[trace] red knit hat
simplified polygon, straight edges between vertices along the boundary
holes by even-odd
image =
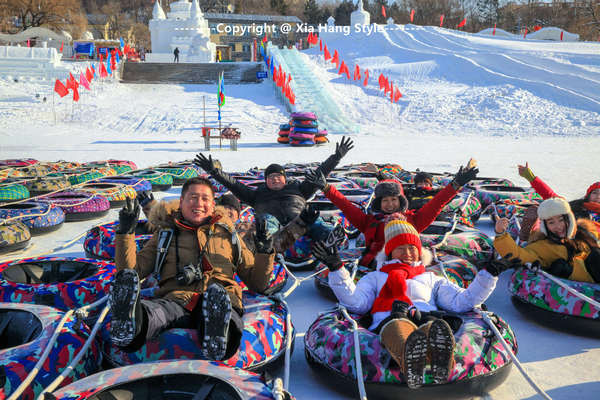
[[[384,229],[385,239],[385,253],[388,257],[394,249],[399,246],[408,244],[416,246],[420,256],[422,247],[419,235],[413,225],[403,220],[392,220],[386,224]]]
[[[586,192],[586,199],[588,198],[592,191],[597,190],[595,189],[600,189],[600,181],[598,182],[596,182],[589,186]]]

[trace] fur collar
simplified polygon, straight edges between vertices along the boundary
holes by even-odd
[[[173,199],[175,200],[161,201],[152,207],[149,218],[150,223],[162,229],[175,229],[177,226],[175,222],[176,219],[182,221],[183,219],[179,206],[179,199]],[[231,232],[235,231],[234,225],[227,215],[227,212],[223,206],[216,206],[213,216],[219,217],[218,224],[224,227]]]
[[[583,233],[590,234],[598,241],[596,226],[594,222],[588,219],[581,218],[577,220],[577,230],[581,230]],[[532,230],[529,237],[528,243],[532,243],[536,241],[542,240],[548,238],[541,231],[537,230]]]

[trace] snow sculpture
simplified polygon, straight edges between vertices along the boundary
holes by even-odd
[[[353,27],[356,25],[370,25],[370,14],[364,10],[363,1],[359,0],[357,10],[351,13],[351,24],[349,24]]]

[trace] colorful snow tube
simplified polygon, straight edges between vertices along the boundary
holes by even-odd
[[[447,238],[444,244],[436,248],[466,259],[476,265],[490,260],[493,252],[493,240],[478,230],[461,225],[457,225],[454,230]],[[451,229],[453,223],[440,221],[435,221],[420,234],[421,241],[424,246],[431,246],[435,245],[441,241],[446,233]]]
[[[312,140],[299,140],[293,139],[292,141],[291,139],[290,145],[296,147],[310,147],[315,145],[315,142]]]
[[[304,120],[294,119],[291,124],[291,127],[296,128],[318,128],[318,121],[314,120]]]
[[[38,178],[34,180],[29,181],[25,183],[32,197],[38,196],[52,192],[54,192],[66,189],[71,186],[70,182],[68,178],[64,176],[60,176],[50,177],[47,176],[42,178]]]
[[[34,201],[27,201],[19,203],[0,206],[0,220],[18,217],[21,217],[17,219],[28,227],[32,235],[38,235],[54,231],[61,227],[65,220],[65,216],[64,212],[61,208],[49,203]]]
[[[125,160],[120,160],[111,159],[103,161],[97,161],[89,162],[84,164],[85,167],[98,168],[108,167],[114,169],[117,175],[120,175],[133,170],[137,170],[137,165],[133,161]]]
[[[199,176],[199,172],[197,168],[194,164],[190,163],[175,163],[171,165],[161,165],[154,170],[161,172],[171,175],[173,178],[173,185],[178,186],[183,185],[185,181],[191,178]]]
[[[318,144],[324,144],[329,142],[328,138],[325,136],[316,136],[315,139],[315,143]]]
[[[20,250],[24,248],[28,245],[31,238],[31,233],[25,224],[17,221],[12,221],[0,226],[0,254]]]
[[[30,304],[0,303],[0,370],[2,374],[0,378],[0,394],[1,398],[9,397],[19,386],[39,360],[65,313],[50,307]],[[57,338],[42,368],[32,382],[18,398],[23,399],[35,399],[45,387],[58,377],[73,360],[83,346],[90,334],[90,329],[79,321],[73,316],[69,316],[59,331]],[[90,346],[79,362],[74,367],[63,382],[61,386],[67,385],[77,380],[92,374],[99,370],[101,362],[101,357],[97,343],[93,340]]]
[[[34,178],[44,176],[51,172],[51,169],[47,166],[40,164],[35,164],[26,166],[15,168],[10,169],[8,176],[10,177],[29,178]]]
[[[271,275],[266,293],[268,295],[278,292],[285,287],[287,282],[288,276],[287,272],[282,264],[276,261],[275,261],[272,275]],[[239,277],[236,272],[234,274],[234,278],[239,285],[243,290],[247,290],[247,287],[243,281]]]
[[[339,176],[352,181],[356,183],[359,187],[368,189],[372,189],[377,185],[378,181],[376,173],[360,171],[350,171],[352,172],[343,173],[339,175]]]
[[[64,257],[39,257],[7,262],[0,264],[0,301],[5,302],[31,303],[51,306],[64,311],[82,307],[98,300],[106,295],[109,290],[110,283],[116,270],[114,264],[107,262],[84,258]]]
[[[135,177],[127,175],[121,175],[123,176],[118,176],[102,178],[98,179],[97,182],[104,183],[114,183],[121,184],[132,187],[137,193],[148,191],[152,191],[152,186],[150,182],[142,178]]]
[[[75,185],[87,182],[88,181],[97,179],[105,176],[105,174],[96,169],[81,169],[77,170],[66,171],[68,178],[71,185]]]
[[[299,120],[297,121],[308,120],[316,120],[318,119],[316,114],[312,112],[294,112],[290,114],[290,118],[293,120]]]
[[[473,311],[465,314],[456,314],[446,313],[440,314],[453,328],[456,343],[454,357],[456,363],[451,373],[447,384],[433,386],[431,376],[426,369],[425,383],[420,389],[409,389],[397,364],[389,362],[390,356],[379,341],[379,336],[365,328],[367,322],[354,315],[360,325],[358,330],[364,382],[368,398],[387,399],[409,398],[415,399],[446,398],[450,399],[482,396],[503,382],[508,376],[512,364],[509,356],[498,339],[494,336],[481,316]],[[354,343],[352,325],[338,309],[320,315],[307,331],[304,338],[306,359],[311,366],[327,373],[327,381],[341,388],[356,388],[356,370],[354,358]],[[516,355],[517,351],[516,337],[508,324],[498,316],[494,315],[495,324],[504,339]]]
[[[439,276],[446,277],[450,281],[463,288],[467,288],[474,278],[478,271],[476,267],[467,260],[439,251],[437,255],[439,261],[427,267],[427,270]],[[355,268],[351,262],[360,258],[364,249],[354,248],[340,251],[340,257],[346,262],[345,266],[354,277],[354,282],[356,283],[364,276],[373,270],[369,268],[358,264]],[[337,302],[335,295],[329,285],[328,280],[329,270],[326,269],[314,278],[314,282],[316,287],[327,297]],[[318,270],[325,268],[324,264],[321,263],[314,268]],[[356,268],[356,272],[351,269]]]
[[[110,201],[103,196],[83,191],[67,191],[43,196],[37,200],[51,203],[62,208],[65,213],[65,221],[68,222],[88,220],[101,217],[107,214],[110,209]]]
[[[521,199],[516,200],[510,199],[506,199],[495,204],[496,212],[498,217],[510,219],[514,217],[521,218],[529,207],[539,205],[540,202]],[[493,212],[491,218],[495,220],[496,216]]]
[[[505,186],[497,184],[491,184],[487,185],[478,185],[474,187],[475,193],[474,195],[479,199],[484,208],[491,204],[505,200],[539,202],[543,201],[542,200],[541,196],[534,191],[533,188],[525,188],[513,186]]]
[[[289,137],[285,136],[280,136],[277,138],[277,142],[281,144],[289,144],[290,142]]]
[[[86,183],[78,188],[79,190],[103,196],[109,200],[110,206],[112,208],[119,208],[125,205],[126,199],[133,199],[137,197],[137,192],[130,186],[114,183]]]
[[[6,159],[0,160],[0,167],[25,167],[31,165],[37,164],[39,160],[28,158],[24,158],[26,159]]]
[[[294,125],[290,130],[290,136],[293,136],[303,134],[310,134],[315,135],[319,132],[317,127],[302,127]]]
[[[465,193],[459,193],[456,197],[449,202],[442,210],[443,213],[454,213],[461,210],[460,217],[463,217],[466,222],[466,225],[473,227],[473,223],[479,219],[482,211],[482,205],[478,198],[473,195],[471,196]]]
[[[292,140],[309,140],[314,141],[314,137],[315,137],[314,133],[306,132],[299,132],[291,131],[289,137]]]
[[[533,319],[536,323],[540,323],[551,328],[584,336],[590,336],[596,338],[600,337],[600,309],[580,298],[575,296],[562,287],[536,271],[525,268],[518,268],[512,274],[509,286],[513,302],[517,309]],[[580,293],[600,303],[600,284],[597,284],[560,279],[566,285]]]
[[[177,398],[183,400],[193,400],[198,393],[208,393],[208,399],[268,400],[276,398],[272,388],[264,382],[263,377],[254,373],[230,367],[220,362],[198,360],[186,361],[158,361],[139,365],[122,367],[101,372],[75,382],[54,392],[54,398],[62,400],[99,400],[108,398],[120,399],[124,396],[129,399],[144,399],[151,393],[167,398],[176,393]],[[293,397],[286,392],[282,400],[293,400]]]
[[[286,319],[288,311],[284,303],[272,298],[244,291],[243,296],[243,303],[246,311],[243,316],[244,329],[239,350],[232,358],[224,361],[227,366],[250,370],[263,370],[269,367],[284,355],[287,343],[287,330]],[[151,361],[161,360],[204,359],[196,329],[171,329],[161,333],[157,338],[149,340],[138,350],[134,352],[127,352],[113,345],[110,340],[109,321],[101,331],[100,336],[105,356],[110,363],[116,366],[135,364]]]
[[[94,227],[88,231],[85,237],[83,247],[87,257],[105,260],[114,260],[115,256],[115,241],[116,229],[119,224],[117,220],[109,223]],[[136,228],[135,240],[137,251],[141,250],[148,240],[152,237],[152,233],[147,230],[147,220],[140,220]]]
[[[152,186],[152,191],[165,191],[171,188],[174,184],[172,175],[151,169],[136,171],[128,175],[130,175],[148,180]]]
[[[0,202],[7,202],[25,199],[30,197],[29,191],[25,185],[17,183],[9,183],[7,184],[0,184]]]

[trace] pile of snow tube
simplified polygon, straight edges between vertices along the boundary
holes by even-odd
[[[68,178],[64,176],[46,176],[42,178],[41,177],[34,180],[28,181],[25,184],[30,192],[31,196],[37,196],[66,189],[71,186],[70,182]]]
[[[110,209],[110,203],[108,199],[100,195],[82,191],[64,191],[39,198],[40,201],[48,202],[62,208],[65,213],[65,221],[67,222],[88,220],[98,218],[107,214]]]
[[[0,160],[0,167],[25,167],[31,165],[37,164],[38,160],[30,158],[26,158],[24,159],[8,159]]]
[[[135,171],[130,174],[132,176],[142,178],[149,181],[152,186],[152,191],[167,191],[172,187],[174,183],[173,176],[162,172],[151,169],[147,169],[145,170]]]
[[[10,222],[0,225],[0,254],[20,250],[28,246],[31,237],[31,233],[25,224],[17,221],[10,221]]]
[[[115,256],[115,243],[116,229],[118,226],[118,221],[115,221],[94,227],[88,231],[85,237],[83,247],[87,257],[105,260],[114,260]],[[137,251],[141,250],[146,243],[152,236],[152,232],[147,231],[147,220],[139,220],[137,227],[136,225],[135,239]]]
[[[161,165],[154,170],[171,175],[173,178],[173,185],[180,186],[184,184],[186,180],[195,177],[199,176],[199,172],[198,168],[191,162],[182,162],[178,163],[173,163],[165,164]]]
[[[147,180],[142,178],[124,175],[124,176],[107,177],[98,179],[97,182],[104,183],[115,183],[124,185],[132,187],[136,192],[136,193],[140,193],[146,191],[152,191],[152,184]]]
[[[268,385],[260,375],[237,368],[232,368],[220,362],[197,360],[189,361],[161,361],[132,366],[122,367],[101,372],[75,382],[52,393],[54,398],[64,400],[99,400],[108,398],[115,399],[147,399],[150,393],[154,396],[166,399],[171,398],[175,393],[178,400],[192,400],[196,398],[198,393],[208,393],[201,399],[224,399],[261,400],[276,399],[273,388]],[[286,392],[281,400],[292,400],[291,396]]]
[[[30,303],[51,306],[64,311],[82,307],[98,300],[106,295],[116,269],[112,263],[83,258],[65,257],[39,257],[7,262],[0,264],[0,302],[7,302]]]
[[[466,226],[458,224],[442,245],[437,247],[438,249],[455,255],[477,264],[490,260],[493,250],[493,241],[485,234],[476,229],[470,228]],[[435,221],[419,235],[424,246],[431,246],[435,245],[441,241],[446,233],[451,229],[452,224],[448,222]]]
[[[363,376],[359,378],[364,381],[368,398],[385,399],[409,398],[414,399],[439,398],[459,398],[482,396],[500,384],[507,378],[512,364],[508,354],[495,336],[489,334],[490,330],[481,316],[474,312],[462,314],[445,313],[440,315],[453,327],[456,344],[454,354],[455,366],[450,374],[448,383],[443,385],[424,384],[420,389],[409,389],[397,364],[389,362],[390,356],[379,341],[379,336],[365,328],[369,324],[358,316],[352,316],[359,321],[359,338]],[[325,374],[324,379],[340,388],[356,388],[356,370],[354,358],[354,343],[352,325],[338,309],[320,315],[307,331],[304,338],[306,358],[309,364]],[[509,325],[496,314],[495,323],[503,337],[516,355],[517,351],[516,338]],[[432,382],[431,375],[426,371],[425,382]]]
[[[541,196],[534,191],[533,188],[525,188],[514,186],[506,186],[498,184],[485,184],[483,185],[475,185],[473,189],[475,191],[475,195],[480,201],[484,208],[494,203],[506,200],[520,201],[541,202],[542,200]]]
[[[352,181],[362,188],[371,189],[375,187],[378,183],[377,174],[373,172],[361,171],[350,171],[342,174],[338,174],[338,176]]]
[[[24,202],[0,206],[0,220],[11,219],[18,217],[18,220],[28,227],[32,235],[38,235],[54,231],[61,227],[65,219],[64,211],[59,207],[48,203],[36,201],[28,201]]]
[[[289,140],[290,128],[291,128],[290,124],[281,124],[279,127],[278,137],[277,142],[283,144],[289,144]]]
[[[65,313],[50,307],[30,304],[0,303],[0,369],[3,373],[0,379],[0,394],[2,398],[9,397],[19,386],[39,360]],[[49,354],[40,371],[31,383],[19,397],[21,399],[35,399],[52,381],[58,377],[73,360],[91,333],[89,328],[71,316],[66,319]],[[74,367],[62,384],[63,386],[99,371],[101,358],[97,343],[93,340],[90,346],[79,362]]]
[[[289,136],[290,141],[290,145],[298,147],[307,147],[315,145],[315,136],[318,132],[318,123],[316,114],[309,112],[295,112],[290,115],[291,121],[290,125],[291,125]]]
[[[244,329],[239,350],[234,356],[223,362],[228,366],[257,371],[269,368],[284,355],[287,344],[287,331],[286,318],[289,311],[284,303],[272,298],[244,291],[243,296],[243,302],[245,310],[243,317]],[[147,341],[141,348],[134,352],[127,352],[113,345],[110,340],[109,321],[99,333],[105,356],[110,363],[116,366],[128,365],[160,360],[205,359],[200,348],[198,335],[196,329],[185,329],[175,328],[163,332],[156,338]]]
[[[126,199],[136,199],[137,193],[131,186],[115,183],[86,183],[78,188],[79,190],[103,196],[109,201],[111,208],[120,208],[125,205]]]
[[[586,301],[570,293],[564,288],[536,271],[525,268],[518,268],[513,272],[509,285],[509,289],[512,295],[513,304],[522,312],[536,322],[552,328],[585,336],[600,337],[600,309]],[[599,303],[600,301],[600,284],[558,279],[569,287]]]
[[[318,144],[324,144],[329,142],[328,137],[327,139],[328,131],[325,129],[319,129],[315,135],[315,143]]]
[[[30,193],[26,186],[22,184],[18,183],[0,183],[0,202],[6,202],[19,200],[26,199],[30,197]]]

